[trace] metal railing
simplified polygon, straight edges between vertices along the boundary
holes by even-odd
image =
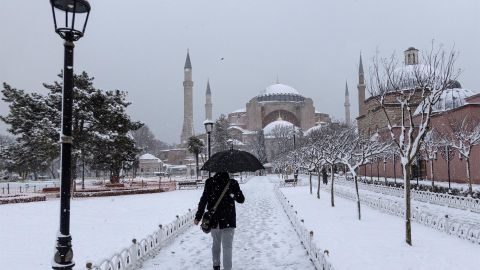
[[[98,263],[86,262],[86,270],[128,270],[139,269],[146,260],[154,257],[161,249],[186,230],[193,224],[193,220],[197,209],[189,210],[187,213],[181,216],[177,216],[174,221],[164,226],[159,225],[159,229],[146,237],[140,240],[133,239],[131,245],[121,250],[106,258],[101,260]]]
[[[294,229],[297,233],[312,262],[317,270],[334,270],[334,268],[328,260],[328,250],[324,250],[318,247],[313,240],[314,232],[306,229],[304,224],[304,220],[299,218],[297,213],[294,209],[292,204],[288,201],[286,197],[279,189],[278,184],[275,188],[275,193],[290,221]]]

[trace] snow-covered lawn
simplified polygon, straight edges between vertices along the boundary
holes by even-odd
[[[185,190],[153,194],[82,199],[72,199],[71,210],[71,231],[73,239],[74,260],[76,264],[76,269],[83,269],[87,260],[96,261],[111,255],[123,248],[129,246],[133,238],[141,239],[158,228],[158,224],[165,224],[174,220],[176,215],[186,213],[189,208],[195,207],[201,194],[201,189],[196,190]],[[2,269],[19,270],[49,269],[51,265],[59,222],[59,200],[49,200],[51,201],[22,204],[0,205],[0,261]]]
[[[356,207],[355,202],[337,197],[335,199],[335,207],[330,207],[330,193],[321,192],[321,200],[317,199],[315,195],[310,195],[308,186],[291,188],[282,188],[281,190],[287,197],[298,212],[299,216],[305,220],[305,226],[315,232],[314,240],[324,249],[328,249],[330,254],[330,260],[336,269],[359,269],[380,270],[387,269],[392,270],[396,269],[400,270],[409,269],[421,270],[434,269],[477,269],[479,265],[478,256],[480,250],[479,246],[460,239],[455,238],[419,224],[412,223],[413,241],[413,247],[407,246],[404,241],[404,224],[402,219],[382,213],[364,206],[362,210],[362,220],[358,221],[356,214]]]

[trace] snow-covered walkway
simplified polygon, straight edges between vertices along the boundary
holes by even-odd
[[[235,232],[233,253],[234,253],[233,263],[234,269],[281,269],[290,270],[299,269],[306,270],[314,268],[301,244],[297,235],[284,212],[273,191],[273,184],[269,182],[268,177],[255,177],[246,184],[241,186],[246,198],[245,204],[237,204],[237,228]],[[202,233],[200,228],[195,225],[171,244],[159,252],[157,256],[145,263],[143,269],[211,269],[212,265],[211,258],[211,235]]]

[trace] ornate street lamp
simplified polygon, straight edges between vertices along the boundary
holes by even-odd
[[[203,122],[203,124],[204,124],[207,136],[207,151],[208,159],[210,158],[211,154],[211,133],[213,130],[214,123],[212,120],[208,119]],[[209,177],[211,177],[211,173],[209,170],[208,175],[209,173]]]
[[[72,148],[73,140],[72,136],[73,92],[73,60],[74,42],[83,37],[91,8],[87,0],[50,0],[54,23],[55,31],[61,38],[65,40],[64,47],[63,89],[62,110],[62,127],[60,136],[61,148],[61,173],[60,206],[60,227],[57,236],[56,251],[53,260],[52,269],[72,269],[74,265],[70,231],[70,195],[72,175],[71,176],[72,160]]]

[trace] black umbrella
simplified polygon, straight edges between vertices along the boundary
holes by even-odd
[[[231,173],[247,171],[251,171],[253,172],[257,170],[264,169],[263,165],[260,162],[255,156],[247,152],[233,149],[230,150],[218,152],[211,156],[209,160],[202,166],[201,170],[213,172],[229,172]]]

